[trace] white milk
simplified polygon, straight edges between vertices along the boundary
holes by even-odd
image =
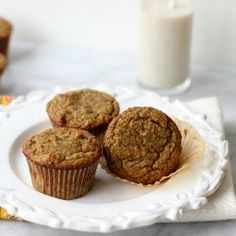
[[[140,77],[139,79],[140,83],[146,86],[159,89],[164,89],[174,87],[183,83],[187,79],[189,78],[189,63],[190,55],[191,33],[193,13],[189,1],[185,0],[176,0],[176,5],[170,9],[168,5],[169,1],[167,0],[144,0],[142,5],[141,22],[140,55]]]

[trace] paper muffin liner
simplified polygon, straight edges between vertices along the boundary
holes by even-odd
[[[28,166],[30,171],[32,184],[35,189],[40,192],[57,198],[68,200],[79,198],[89,192],[92,187],[93,182],[98,162],[98,161],[88,166],[83,168],[73,169],[60,169],[44,167],[37,164],[27,159]]]
[[[145,185],[141,183],[138,183],[132,182],[126,179],[123,179],[111,172],[108,167],[107,164],[106,160],[104,156],[101,157],[99,161],[101,166],[106,172],[108,174],[112,176],[121,181],[128,183],[146,187],[151,187],[160,185],[162,182],[166,180],[171,178],[178,173],[182,172],[184,170],[188,167],[195,161],[201,158],[205,149],[205,143],[198,132],[197,131],[192,125],[184,121],[181,121],[176,118],[172,118],[178,127],[180,131],[182,137],[181,144],[182,149],[178,168],[173,172],[166,176],[164,176],[159,180],[152,184],[149,184]]]

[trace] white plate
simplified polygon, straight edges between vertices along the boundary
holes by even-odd
[[[25,159],[21,152],[21,146],[26,138],[50,126],[44,106],[51,97],[65,89],[57,88],[52,91],[35,91],[24,97],[19,97],[7,108],[0,107],[0,141],[1,145],[0,170],[0,205],[4,207],[12,214],[19,216],[28,221],[53,227],[96,232],[107,232],[147,225],[166,220],[178,220],[185,210],[196,209],[207,202],[206,197],[213,193],[219,185],[223,177],[226,164],[226,158],[228,151],[228,143],[222,139],[222,135],[214,130],[205,122],[204,117],[193,113],[189,110],[179,101],[170,102],[168,98],[162,98],[155,94],[144,90],[128,89],[123,87],[115,88],[108,88],[104,86],[96,86],[96,89],[107,91],[115,96],[121,105],[121,111],[131,106],[151,106],[156,107],[171,115],[175,116],[188,122],[195,126],[207,144],[207,148],[202,159],[196,162],[185,171],[177,175],[157,188],[146,188],[121,182],[108,175],[98,167],[94,186],[91,192],[85,196],[76,200],[68,201],[53,198],[33,190],[31,186],[30,178]]]

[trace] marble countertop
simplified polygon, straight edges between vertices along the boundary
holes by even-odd
[[[105,83],[115,85],[137,86],[137,61],[135,55],[105,52],[54,48],[30,44],[17,44],[12,47],[8,69],[4,75],[1,82],[0,93],[16,95],[24,94],[34,89],[49,89],[57,85],[64,84],[71,86],[78,86],[81,84]],[[235,107],[236,101],[236,67],[220,68],[216,68],[204,65],[193,65],[191,70],[192,84],[191,88],[186,92],[176,97],[183,100],[188,100],[202,97],[217,96],[220,100],[224,113],[224,121],[226,133],[226,137],[229,141],[230,145],[230,154],[231,166],[234,182],[236,184],[236,111]],[[216,236],[224,234],[225,236],[236,234],[236,220],[227,220],[229,221],[211,222],[187,223],[165,223],[124,231],[116,232],[109,234],[113,236],[120,235],[138,236],[149,235],[173,235],[177,236],[190,235],[192,236],[197,235]],[[46,227],[25,222],[0,221],[0,233],[5,236],[16,235],[21,236],[36,235],[65,235],[69,236],[78,235],[101,235],[93,233],[85,233],[53,229]]]

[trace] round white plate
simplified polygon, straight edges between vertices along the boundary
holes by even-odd
[[[96,89],[106,91],[114,95],[119,102],[122,110],[132,106],[153,106],[190,123],[199,131],[207,145],[203,158],[195,163],[187,169],[156,188],[146,188],[121,182],[108,175],[98,167],[93,190],[85,196],[76,200],[68,201],[53,198],[36,191],[32,188],[26,162],[21,150],[21,146],[25,139],[34,134],[51,126],[45,110],[45,104],[57,93],[66,89],[57,88],[52,91],[35,91],[24,97],[19,97],[7,108],[0,107],[0,141],[1,145],[0,170],[0,205],[6,208],[11,213],[31,222],[58,228],[63,228],[84,231],[105,232],[142,226],[165,220],[178,220],[185,210],[196,209],[207,202],[206,198],[216,190],[222,180],[227,160],[228,144],[222,138],[221,134],[217,132],[207,124],[202,116],[194,114],[179,101],[171,102],[166,98],[162,98],[153,93],[142,90],[133,89],[131,90],[123,87],[115,88],[108,88],[104,86],[97,86]]]

